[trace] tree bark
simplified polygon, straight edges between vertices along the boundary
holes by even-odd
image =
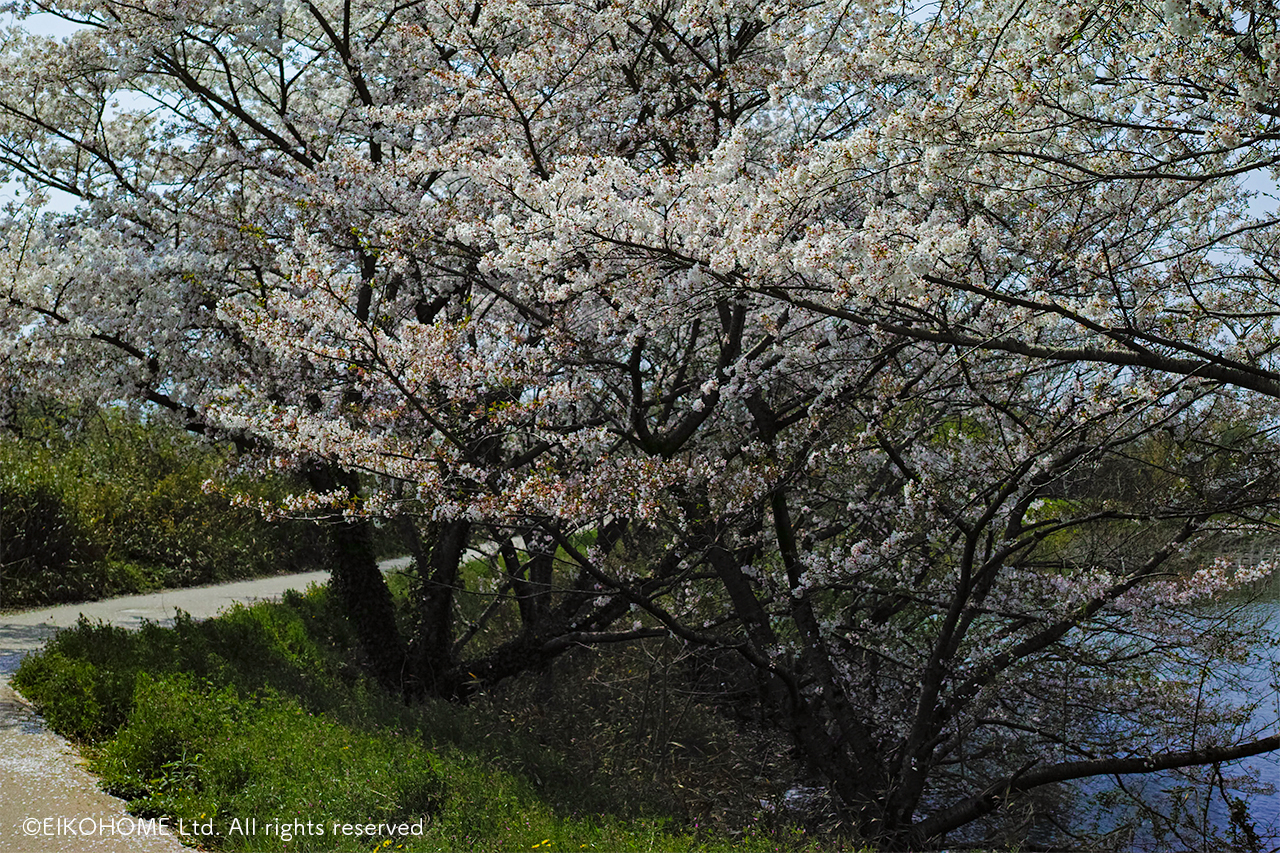
[[[370,522],[366,520],[341,519],[327,525],[331,575],[330,586],[344,615],[353,627],[362,652],[376,680],[386,689],[397,692],[402,691],[405,666],[405,646],[397,626],[394,607],[389,590],[377,565]],[[344,487],[354,495],[359,493],[355,476],[328,465],[314,465],[306,473],[309,484],[318,492],[328,492]]]
[[[410,646],[409,659],[410,689],[412,693],[457,699],[460,686],[457,679],[449,676],[453,669],[453,608],[459,568],[466,550],[471,526],[468,521],[456,520],[432,525],[430,539],[426,546],[416,546],[415,555],[421,585],[418,602],[418,624]]]

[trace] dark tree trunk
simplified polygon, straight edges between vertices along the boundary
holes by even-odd
[[[458,580],[458,572],[467,548],[471,524],[466,521],[456,520],[432,525],[428,544],[415,544],[414,550],[421,586],[418,604],[418,625],[410,647],[409,668],[412,692],[446,698],[457,698],[461,685],[453,675],[454,595]]]
[[[330,586],[344,614],[354,629],[362,652],[377,681],[386,689],[397,692],[402,691],[405,666],[405,646],[397,626],[392,598],[377,564],[370,521],[341,519],[327,525],[331,578]],[[306,472],[309,483],[315,491],[326,492],[343,487],[358,495],[358,484],[354,476],[330,466],[313,466]]]
[[[506,540],[501,545],[499,551],[505,565],[510,583],[514,593],[525,631],[537,631],[541,622],[547,617],[551,606],[551,594],[556,546],[553,542],[541,541],[544,537],[532,527],[523,531],[527,558],[522,562],[513,540]]]

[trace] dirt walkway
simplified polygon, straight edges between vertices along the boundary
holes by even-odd
[[[158,822],[136,820],[126,814],[124,802],[101,792],[72,745],[45,729],[28,704],[7,683],[23,656],[41,647],[56,628],[73,625],[81,615],[132,629],[147,621],[171,623],[179,608],[197,618],[208,618],[236,602],[250,602],[278,597],[285,591],[328,580],[326,571],[121,598],[24,612],[0,613],[0,851],[7,853],[177,853],[188,849]],[[407,559],[382,563],[384,571],[405,565]]]

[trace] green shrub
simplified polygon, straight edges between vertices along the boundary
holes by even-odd
[[[93,569],[101,556],[101,549],[93,540],[89,528],[75,504],[67,500],[59,483],[38,465],[0,464],[0,606],[24,601],[45,602],[76,600],[91,597],[100,590],[101,579]]]
[[[265,688],[292,696],[312,711],[334,710],[351,705],[351,696],[367,691],[361,672],[341,654],[351,643],[348,628],[321,587],[305,593],[290,593],[284,603],[234,607],[217,619],[199,622],[180,612],[171,628],[148,624],[135,632],[82,619],[73,628],[58,632],[41,652],[23,659],[13,682],[67,736],[89,742],[109,736],[132,714],[136,684],[141,677],[183,673],[210,683],[233,686],[247,694]],[[84,706],[77,711],[75,702],[70,697],[83,697]]]
[[[322,567],[327,558],[314,526],[304,521],[268,522],[252,509],[232,505],[224,496],[206,492],[204,483],[221,478],[232,461],[230,450],[204,442],[175,427],[113,411],[71,409],[31,403],[0,442],[0,607],[29,606]],[[283,476],[252,483],[247,479],[230,484],[269,499],[278,499],[301,485]]]
[[[33,696],[37,696],[40,710],[50,727],[70,738],[89,741],[112,732],[122,719],[115,719],[114,709],[104,706],[100,699],[96,668],[86,661],[67,657],[55,651],[24,660],[23,678],[15,680],[19,689],[30,691]]]

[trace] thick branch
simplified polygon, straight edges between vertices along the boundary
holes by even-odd
[[[935,814],[917,824],[912,830],[910,846],[926,845],[929,841],[994,811],[1012,795],[1044,785],[1100,776],[1150,773],[1179,768],[1234,761],[1280,749],[1280,733],[1261,739],[1228,747],[1214,747],[1140,757],[1109,758],[1064,762],[1036,770],[1012,774],[990,785],[980,793]]]

